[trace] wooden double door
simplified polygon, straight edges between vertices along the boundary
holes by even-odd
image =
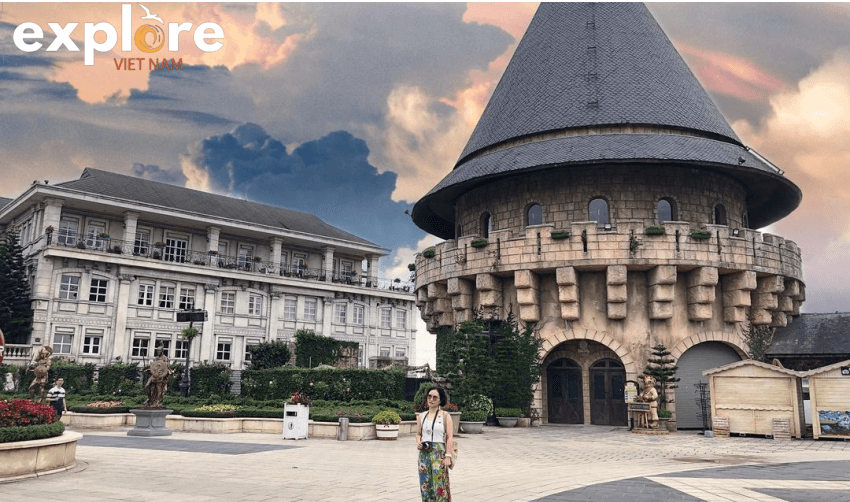
[[[591,392],[591,424],[621,426],[628,425],[627,406],[625,402],[625,387],[626,375],[624,367],[620,362],[612,359],[603,359],[593,364],[590,370]]]
[[[580,366],[570,359],[563,358],[555,361],[549,365],[547,371],[548,395],[548,421],[551,423],[580,424],[584,423],[582,384],[582,371]]]

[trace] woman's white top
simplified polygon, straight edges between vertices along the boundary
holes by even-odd
[[[426,441],[442,443],[446,443],[445,434],[445,426],[443,422],[443,412],[442,410],[437,413],[436,421],[433,417],[428,417],[428,411],[424,412],[422,416],[422,441]]]

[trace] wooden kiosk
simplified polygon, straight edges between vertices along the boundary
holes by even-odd
[[[814,438],[833,438],[850,439],[850,359],[834,364],[802,373],[802,377],[808,377],[813,431]]]
[[[805,426],[801,373],[777,366],[751,360],[745,360],[704,371],[703,375],[710,377],[711,413],[713,417],[724,417],[729,419],[729,433],[774,435],[773,419],[786,419],[790,435],[801,439]]]

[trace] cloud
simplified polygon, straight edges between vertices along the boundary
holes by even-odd
[[[850,270],[846,262],[850,252],[850,147],[845,139],[850,136],[850,54],[843,52],[837,54],[799,82],[795,89],[776,94],[770,99],[771,115],[757,125],[743,120],[732,124],[743,139],[786,171],[786,175],[803,190],[803,202],[793,214],[772,226],[777,234],[797,242],[802,248],[807,297],[804,307],[807,311],[850,311]]]
[[[187,180],[186,176],[179,169],[164,169],[154,165],[147,165],[140,163],[134,163],[132,167],[132,175],[140,178],[179,186],[184,185]]]
[[[404,212],[409,206],[391,200],[398,176],[390,172],[380,173],[368,162],[369,150],[365,142],[344,131],[333,132],[319,139],[305,142],[289,153],[282,142],[268,134],[262,126],[248,123],[239,125],[228,133],[208,137],[191,145],[182,156],[182,171],[188,180],[187,185],[314,214],[331,224],[390,249],[418,240],[424,233],[416,227]]]

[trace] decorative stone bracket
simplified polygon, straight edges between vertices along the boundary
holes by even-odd
[[[671,319],[673,316],[673,302],[676,280],[677,282],[677,271],[675,266],[657,266],[648,272],[649,304],[649,315],[650,319],[658,320]]]
[[[519,306],[519,316],[522,321],[527,322],[538,322],[540,317],[539,296],[539,278],[537,274],[529,270],[517,270],[514,274],[514,279],[517,297],[517,302]]]
[[[503,304],[502,282],[497,276],[490,274],[478,274],[476,277],[476,288],[479,293],[479,307],[482,307],[485,312],[495,309],[501,309]]]
[[[693,321],[701,321],[710,320],[713,316],[713,310],[712,305],[715,298],[715,288],[718,283],[719,276],[717,268],[711,267],[701,267],[693,270],[688,274],[688,290],[687,295],[689,319]]]
[[[606,273],[608,318],[614,320],[625,319],[627,315],[627,267],[624,265],[607,266]]]
[[[721,283],[724,321],[730,323],[738,323],[747,321],[747,312],[751,304],[751,292],[757,288],[757,280],[755,271],[745,271],[727,275],[721,277]]]
[[[454,312],[454,319],[455,323],[459,323],[472,320],[473,316],[472,304],[473,292],[473,285],[471,281],[459,278],[449,278],[447,285],[447,292],[451,299],[451,305]]]
[[[431,306],[431,324],[436,327],[449,327],[454,326],[454,316],[452,308],[452,303],[447,291],[447,284],[436,282],[428,284],[427,291],[428,302]]]
[[[753,295],[752,316],[754,325],[770,325],[783,326],[787,324],[787,320],[784,313],[778,314],[774,320],[774,312],[778,313],[779,301],[778,294],[785,290],[784,277],[776,275],[757,278],[757,287]]]
[[[571,321],[577,321],[580,317],[580,308],[577,275],[574,267],[563,267],[556,269],[556,282],[558,285],[558,292],[561,312],[561,316],[564,320]]]

